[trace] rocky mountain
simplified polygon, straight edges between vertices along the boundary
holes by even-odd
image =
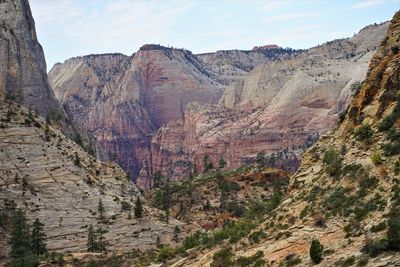
[[[352,92],[365,77],[372,54],[383,39],[388,23],[367,26],[351,38],[336,40],[302,51],[295,51],[272,46],[259,46],[250,51],[231,50],[197,55],[185,50],[169,48],[158,45],[145,45],[136,53],[129,57],[117,54],[109,55],[93,55],[70,59],[61,64],[56,64],[48,75],[56,96],[62,103],[71,119],[94,135],[101,152],[101,159],[117,161],[141,188],[150,188],[155,172],[166,174],[168,166],[173,165],[173,179],[181,179],[195,170],[203,170],[203,157],[208,156],[215,166],[220,158],[226,159],[229,169],[255,162],[256,153],[266,153],[271,165],[293,171],[298,168],[302,152],[323,134],[332,129],[336,124],[351,100]]]
[[[61,109],[48,82],[43,50],[37,39],[34,20],[33,20],[28,1],[14,0],[16,1],[0,1],[0,60],[1,64],[0,73],[0,96],[8,95],[13,97],[20,103],[37,111],[44,116],[51,111],[56,112],[61,112]]]
[[[19,103],[44,117],[48,116],[51,120],[56,121],[62,126],[63,133],[69,137],[74,139],[78,136],[79,142],[86,150],[96,154],[96,145],[93,141],[92,137],[79,125],[69,119],[64,110],[56,98],[49,84],[43,50],[37,39],[35,28],[35,23],[32,16],[28,1],[24,0],[8,0],[0,2],[0,99],[11,99]]]
[[[182,118],[187,104],[192,101],[196,101],[200,103],[216,103],[221,95],[223,87],[220,83],[214,80],[212,71],[207,66],[203,64],[189,51],[169,48],[156,45],[146,45],[130,57],[119,55],[94,55],[70,59],[62,64],[56,64],[48,74],[55,94],[67,111],[72,120],[84,126],[94,136],[103,153],[101,158],[116,160],[129,174],[132,178],[136,178],[144,165],[149,166],[151,161],[150,142],[154,131],[166,122]]]
[[[367,72],[369,62],[376,48],[384,38],[388,23],[367,26],[352,38],[337,40],[312,48],[290,58],[273,61],[258,65],[244,78],[228,86],[220,100],[218,105],[190,105],[186,111],[184,119],[176,122],[171,122],[159,129],[152,142],[152,151],[153,169],[165,171],[167,159],[173,159],[175,168],[176,179],[187,176],[194,164],[198,170],[203,170],[203,159],[206,154],[216,166],[221,157],[228,163],[228,167],[233,168],[254,162],[258,152],[265,152],[272,161],[274,166],[296,171],[302,151],[315,142],[319,135],[326,133],[334,127],[351,100],[353,85],[363,80]],[[139,176],[139,184],[144,184],[143,180],[150,178]]]
[[[322,138],[304,154],[300,168],[292,178],[287,193],[281,200],[277,208],[270,208],[271,198],[258,207],[258,220],[248,215],[241,219],[224,227],[219,231],[197,235],[199,242],[193,245],[190,256],[183,256],[178,252],[165,266],[221,266],[224,262],[231,266],[308,266],[316,264],[321,266],[397,266],[400,262],[399,246],[400,226],[399,152],[399,136],[400,102],[398,97],[400,89],[400,12],[396,12],[390,24],[386,36],[374,54],[368,68],[366,79],[362,83],[360,91],[351,103],[343,121],[333,133]],[[253,221],[260,222],[248,227]],[[209,240],[220,240],[214,243]]]

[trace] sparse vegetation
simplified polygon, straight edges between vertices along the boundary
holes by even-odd
[[[329,175],[335,177],[339,177],[342,167],[342,159],[340,154],[335,148],[331,147],[325,151],[323,161],[326,165],[325,170]]]
[[[384,118],[381,122],[379,126],[379,130],[382,131],[388,131],[394,124],[399,117],[400,115],[400,97],[398,97],[397,100],[396,105],[394,109],[391,114]]]
[[[356,96],[359,93],[361,89],[361,83],[359,82],[354,82],[351,86],[350,91],[351,89],[352,96]]]
[[[381,154],[379,152],[375,151],[375,153],[374,151],[371,158],[372,162],[376,165],[379,165],[383,163],[383,160]]]
[[[373,132],[372,127],[368,124],[363,124],[355,130],[354,135],[357,141],[369,143],[371,140],[373,136]]]

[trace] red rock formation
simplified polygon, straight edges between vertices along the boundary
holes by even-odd
[[[68,60],[62,64],[55,65],[49,75],[53,89],[58,99],[63,103],[72,119],[81,124],[94,135],[102,152],[100,158],[115,160],[127,171],[132,178],[136,178],[140,171],[152,176],[152,157],[150,151],[151,140],[153,132],[166,122],[182,118],[187,104],[191,101],[197,101],[201,103],[216,103],[222,92],[222,86],[211,78],[211,71],[188,51],[166,48],[154,47],[150,45],[143,48],[130,57],[118,54],[92,55]]]

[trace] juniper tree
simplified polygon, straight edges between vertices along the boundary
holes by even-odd
[[[143,212],[143,207],[140,197],[138,196],[136,200],[135,205],[134,212],[135,218],[142,218]]]
[[[317,239],[313,239],[311,244],[310,251],[310,257],[313,262],[317,264],[321,262],[322,260],[322,255],[324,247],[323,246]]]
[[[37,256],[44,255],[47,251],[45,240],[46,239],[46,235],[44,231],[44,224],[39,221],[41,220],[37,219],[33,222],[33,227],[31,237],[31,249],[33,254]]]

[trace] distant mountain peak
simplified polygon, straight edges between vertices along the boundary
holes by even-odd
[[[281,48],[281,47],[275,44],[270,44],[268,45],[260,46],[256,46],[251,50],[256,51],[260,50],[273,49],[277,49]]]

